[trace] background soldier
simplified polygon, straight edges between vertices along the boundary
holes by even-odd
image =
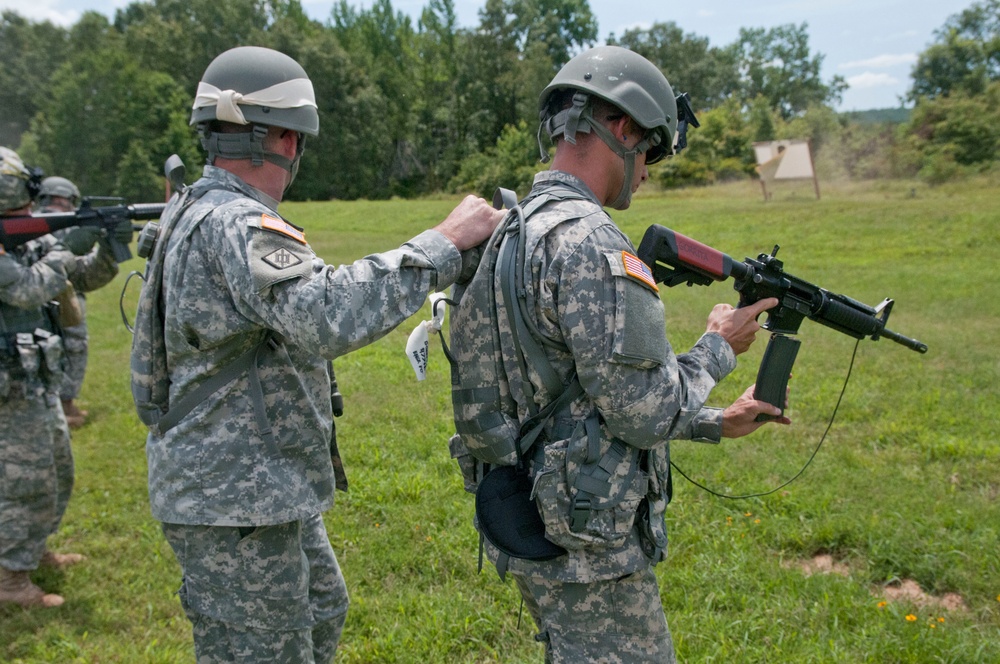
[[[82,426],[89,412],[80,409],[76,403],[84,380],[88,356],[88,333],[86,319],[86,291],[93,290],[110,282],[118,274],[118,265],[109,252],[100,248],[104,245],[100,243],[84,258],[95,267],[85,271],[89,283],[85,283],[79,278],[71,280],[76,309],[80,323],[63,326],[63,340],[65,351],[65,379],[59,395],[67,422],[71,429]],[[39,212],[72,212],[80,206],[81,196],[78,187],[68,179],[51,175],[43,180],[36,203]],[[67,231],[57,231],[54,237],[59,237]]]
[[[552,384],[570,394],[578,382],[582,393],[554,414],[530,457],[533,493],[544,523],[546,539],[567,551],[551,560],[506,559],[490,544],[486,550],[501,571],[506,563],[538,627],[548,662],[673,662],[675,656],[652,567],[666,556],[664,513],[669,497],[669,442],[676,437],[717,443],[721,437],[740,437],[758,428],[757,414],[781,415],[773,406],[752,399],[752,388],[726,410],[704,407],[712,388],[736,366],[736,355],[748,349],[759,327],[755,317],[778,302],[774,298],[740,310],[717,304],[708,317],[707,331],[688,353],[675,355],[665,336],[663,305],[651,274],[635,255],[635,247],[602,208],[627,209],[632,195],[648,177],[647,165],[671,153],[679,113],[673,92],[662,72],[640,55],[615,46],[590,49],[567,63],[540,96],[542,126],[557,145],[551,170],[539,174],[521,207],[529,217],[522,231],[525,256],[526,324],[519,338],[531,332],[543,361],[519,362],[515,336],[501,299],[495,305],[505,373],[510,379],[520,422],[556,400]],[[453,315],[451,329],[453,344],[465,328]],[[518,389],[525,370],[532,389]],[[542,364],[552,365],[547,381]],[[459,345],[475,349],[474,339]],[[461,376],[463,358],[456,358]]]
[[[441,223],[394,250],[339,267],[325,265],[306,242],[304,233],[275,211],[297,170],[306,135],[318,135],[318,117],[312,85],[305,71],[290,57],[269,49],[242,46],[219,55],[207,68],[198,87],[191,120],[197,126],[209,158],[201,179],[173,198],[164,212],[140,301],[132,353],[133,374],[155,376],[150,367],[169,367],[169,375],[132,385],[141,417],[151,426],[147,444],[151,508],[184,571],[180,599],[192,623],[198,662],[329,662],[334,655],[348,609],[347,589],[321,517],[334,501],[336,446],[331,449],[332,431],[330,360],[382,337],[421,307],[428,293],[446,287],[476,262],[471,249],[488,237],[502,216],[481,199],[468,197]],[[165,411],[146,403],[169,384],[169,404]],[[162,288],[154,275],[162,259]],[[150,324],[162,310],[163,325]]]
[[[0,601],[30,606],[55,607],[65,600],[57,594],[48,594],[30,581],[30,573],[40,564],[63,566],[79,562],[84,556],[74,553],[57,554],[46,550],[46,539],[56,531],[70,499],[74,476],[68,429],[58,397],[62,379],[62,347],[58,317],[47,303],[68,287],[68,279],[83,275],[87,262],[77,257],[88,254],[103,232],[97,228],[77,228],[69,230],[59,242],[49,235],[7,252],[0,246],[0,516]],[[38,179],[12,150],[0,146],[0,216],[27,215],[32,196],[37,193]]]

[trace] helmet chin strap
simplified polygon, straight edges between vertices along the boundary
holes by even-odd
[[[209,123],[204,123],[201,128],[201,142],[208,155],[208,163],[212,166],[217,158],[239,160],[250,159],[255,167],[263,166],[264,161],[272,163],[289,172],[291,176],[284,190],[287,191],[296,177],[300,161],[305,145],[305,136],[298,132],[296,155],[291,159],[279,154],[265,150],[263,143],[268,131],[267,125],[255,124],[252,132],[232,133],[211,132]]]
[[[572,106],[542,121],[537,136],[543,163],[548,161],[548,154],[541,148],[541,133],[544,128],[553,140],[561,134],[569,143],[576,144],[575,133],[588,133],[592,131],[616,154],[622,158],[624,165],[624,180],[621,188],[616,197],[608,206],[619,210],[629,207],[632,194],[631,184],[635,171],[636,157],[658,143],[658,138],[655,134],[646,136],[633,148],[629,149],[622,143],[601,123],[594,119],[588,96],[581,92],[574,93]]]

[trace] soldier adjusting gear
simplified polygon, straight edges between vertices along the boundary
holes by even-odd
[[[635,157],[645,152],[647,164],[654,164],[673,152],[674,133],[678,130],[678,104],[670,84],[658,68],[639,54],[619,46],[603,46],[591,49],[571,59],[556,75],[540,96],[540,110],[539,145],[543,161],[547,161],[547,155],[541,143],[541,134],[544,129],[553,141],[561,136],[575,145],[577,133],[595,133],[613,151],[623,158],[625,169],[625,177],[622,189],[610,207],[618,209],[625,207],[632,196],[630,185],[635,168]],[[619,108],[647,132],[634,148],[629,149],[613,135],[593,114],[592,97],[597,97]],[[686,113],[684,128],[689,124],[697,126],[693,113]],[[564,90],[573,91],[570,104],[565,103],[566,97],[557,93]],[[682,138],[678,143],[678,150],[684,146]]]
[[[198,86],[190,123],[198,125],[203,146],[208,153],[208,161],[211,165],[217,157],[232,159],[251,159],[254,166],[260,166],[266,160],[290,172],[294,178],[305,143],[304,134],[315,136],[319,133],[319,119],[313,86],[304,69],[291,57],[274,50],[260,47],[237,47],[220,54],[207,67]],[[270,126],[285,128],[299,134],[297,155],[291,160],[264,149],[264,140]],[[220,131],[217,122],[251,126],[250,132],[231,133]]]

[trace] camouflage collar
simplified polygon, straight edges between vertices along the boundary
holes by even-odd
[[[533,189],[537,190],[543,187],[550,186],[564,186],[572,189],[581,194],[582,196],[600,206],[602,205],[595,195],[583,181],[577,177],[564,171],[552,170],[547,170],[536,174],[534,180]]]
[[[234,174],[224,169],[206,164],[203,171],[203,178],[214,180],[223,184],[226,188],[233,189],[261,203],[276,212],[278,207],[279,201],[270,196],[249,184]]]

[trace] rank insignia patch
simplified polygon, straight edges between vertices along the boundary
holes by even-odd
[[[280,248],[262,257],[262,260],[278,270],[283,270],[301,264],[303,261],[296,255],[285,248]]]
[[[264,214],[261,219],[261,228],[277,232],[292,238],[303,244],[306,244],[305,234],[300,230],[291,224],[279,218]]]

